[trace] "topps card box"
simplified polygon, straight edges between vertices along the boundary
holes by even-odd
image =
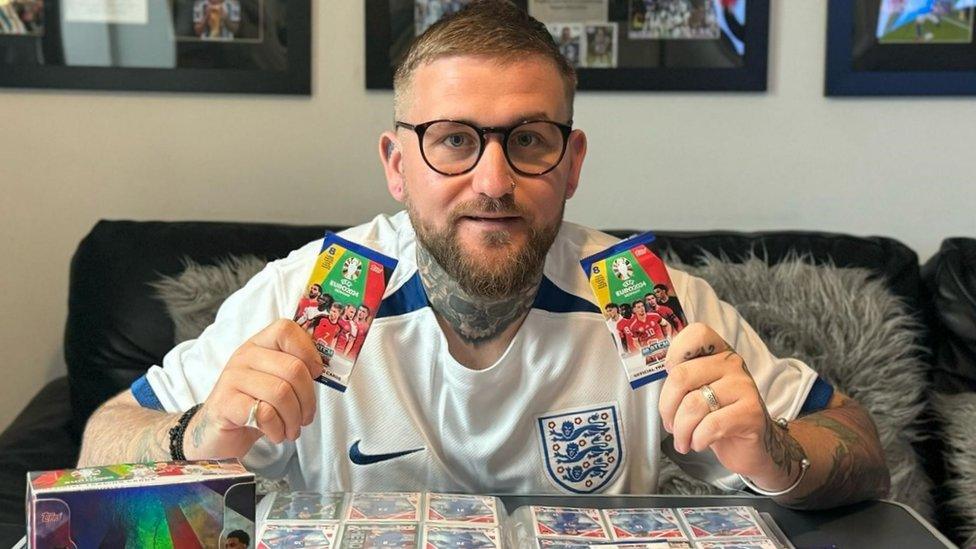
[[[487,496],[432,493],[378,493],[324,494],[293,492],[271,494],[261,502],[258,511],[260,535],[256,546],[263,549],[314,547],[325,549],[362,549],[375,547],[413,549],[697,549],[702,548],[793,549],[788,541],[779,539],[755,510],[749,507],[595,509],[575,507],[524,506],[507,515],[499,499]]]
[[[635,389],[666,376],[664,361],[672,338],[688,323],[663,261],[648,248],[655,238],[650,232],[620,242],[607,249],[583,259],[580,263],[589,281],[621,358],[629,383]]]
[[[324,372],[315,380],[341,392],[346,390],[359,353],[380,305],[390,278],[398,262],[394,259],[328,232],[324,236],[322,247],[292,319],[310,335],[325,366]]]
[[[180,462],[136,463],[27,473],[27,546],[39,549],[103,547],[224,547],[229,538],[252,540],[255,532],[255,477],[235,459]]]

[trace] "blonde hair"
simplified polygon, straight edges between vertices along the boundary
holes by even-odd
[[[394,75],[394,110],[397,117],[401,114],[410,91],[411,80],[416,69],[444,57],[462,55],[487,57],[503,63],[515,62],[531,55],[536,55],[551,60],[564,80],[567,104],[571,119],[577,78],[575,70],[562,54],[545,25],[532,17],[508,0],[474,0],[460,11],[437,22],[415,40]]]

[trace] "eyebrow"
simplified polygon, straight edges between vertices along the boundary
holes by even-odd
[[[507,124],[498,125],[493,127],[510,127],[525,121],[536,120],[545,120],[563,123],[562,121],[551,118],[548,114],[543,111],[534,111],[532,112],[525,113],[509,118]],[[485,126],[470,118],[447,118],[449,119],[464,122],[481,127],[485,127]]]

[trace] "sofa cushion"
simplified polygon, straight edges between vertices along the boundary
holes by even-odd
[[[976,238],[952,238],[944,240],[938,252],[926,264],[922,270],[926,289],[930,295],[932,306],[931,320],[933,327],[932,345],[934,349],[933,382],[935,390],[947,393],[976,391]]]

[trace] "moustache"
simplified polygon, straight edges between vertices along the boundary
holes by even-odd
[[[474,200],[463,203],[457,206],[452,210],[451,217],[452,222],[456,221],[464,217],[477,217],[487,214],[501,214],[505,216],[528,218],[527,212],[519,205],[515,201],[514,197],[510,195],[506,195],[500,198],[493,198],[485,196],[481,196]]]

